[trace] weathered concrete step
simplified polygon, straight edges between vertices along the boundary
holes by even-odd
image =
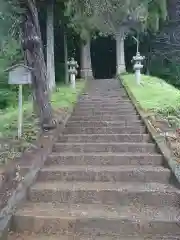
[[[118,142],[110,143],[62,143],[58,142],[54,144],[53,149],[54,151],[65,152],[69,151],[70,152],[87,152],[91,153],[100,152],[109,152],[113,153],[118,152],[118,153],[127,152],[139,152],[143,153],[147,152],[148,153],[152,153],[156,152],[157,149],[155,144],[153,143],[142,143],[144,142],[138,143],[127,143],[129,142],[123,143],[116,143]]]
[[[76,105],[76,108],[84,109],[97,107],[99,108],[116,109],[118,107],[134,107],[132,103],[130,102],[123,102],[115,103],[111,103],[105,102],[107,103],[101,102],[103,103],[96,103],[86,102],[82,101],[84,102],[78,102],[78,105]]]
[[[143,125],[142,121],[121,121],[117,122],[117,121],[112,122],[102,121],[69,121],[66,126],[67,127],[83,127],[81,128],[88,127],[111,127],[109,128],[116,127],[132,126],[136,126],[139,127]]]
[[[38,234],[42,233],[46,234],[68,234],[79,235],[94,236],[97,240],[96,236],[108,237],[119,236],[119,235],[124,237],[131,236],[147,237],[147,235],[180,235],[179,216],[179,209],[171,207],[161,207],[157,209],[152,207],[147,206],[110,206],[98,204],[89,205],[79,204],[70,204],[48,203],[26,203],[22,209],[18,210],[13,218],[13,229],[19,232],[30,231]],[[118,239],[122,239],[126,240],[126,238],[116,238]]]
[[[78,115],[85,115],[92,116],[96,115],[94,116],[98,115],[97,116],[101,115],[99,116],[104,115],[118,115],[116,114],[121,115],[130,115],[137,114],[135,110],[127,109],[117,109],[116,111],[108,110],[110,111],[105,111],[101,110],[101,111],[97,109],[96,111],[96,109],[92,110],[90,109],[88,109],[83,111],[81,110],[77,110],[73,111],[73,116]]]
[[[130,100],[126,94],[121,94],[123,95],[117,94],[113,94],[115,93],[108,95],[110,94],[105,94],[103,95],[99,93],[97,93],[97,95],[90,94],[85,96],[81,95],[82,96],[78,99],[81,101],[88,102],[100,101],[104,100],[106,103],[109,99],[109,101],[118,101],[125,102],[129,101],[130,103]]]
[[[170,170],[166,168],[160,167],[162,166],[157,167],[149,166],[110,166],[95,166],[91,165],[87,166],[84,165],[80,166],[76,165],[72,166],[53,165],[51,166],[45,167],[41,169],[38,178],[39,181],[52,181],[56,180],[61,181],[90,181],[117,182],[117,181],[121,182],[125,181],[125,182],[129,181],[136,182],[155,182],[168,183],[170,176]]]
[[[72,115],[69,119],[69,121],[92,121],[90,120],[95,121],[135,121],[140,119],[140,116],[136,114],[130,115],[116,115],[112,114],[114,115],[110,115],[94,116],[74,116]]]
[[[117,204],[122,206],[132,204],[138,204],[154,206],[158,207],[163,206],[179,206],[179,200],[180,194],[178,190],[172,186],[160,183],[156,183],[128,182],[118,182],[114,183],[110,182],[76,182],[48,181],[47,183],[39,182],[30,188],[28,195],[28,199],[33,202],[53,202],[72,203],[77,204],[81,203],[90,204],[96,203],[107,204]]]
[[[134,106],[133,106],[129,104],[128,105],[126,104],[121,104],[113,106],[97,105],[98,104],[90,105],[84,105],[80,104],[78,105],[74,108],[77,112],[78,110],[81,111],[94,110],[98,111],[96,110],[103,111],[112,111],[112,112],[120,110],[127,110],[125,109],[131,110],[135,110]]]
[[[117,100],[113,100],[109,98],[110,99],[104,100],[106,99],[102,99],[98,101],[92,100],[85,100],[83,99],[78,101],[78,106],[88,106],[90,105],[95,106],[93,105],[98,106],[114,106],[129,105],[133,106],[132,102],[129,100],[121,100],[123,99]]]
[[[52,153],[49,157],[45,163],[47,165],[59,165],[57,164],[64,165],[103,165],[115,166],[124,165],[147,165],[158,166],[162,164],[163,162],[163,158],[161,154],[153,153],[154,154],[144,153],[108,153],[104,152],[98,153],[71,153],[65,152],[67,153]]]
[[[147,130],[145,126],[137,127],[129,126],[131,127],[125,126],[127,127],[112,127],[114,128],[107,127],[96,128],[98,127],[91,128],[86,127],[88,128],[74,127],[76,128],[71,127],[67,127],[65,128],[63,133],[66,134],[142,134],[147,133]]]
[[[108,142],[152,142],[151,138],[149,134],[86,134],[68,134],[60,136],[59,141],[60,142],[87,142],[91,143],[98,142],[104,143]]]
[[[124,237],[126,236],[92,236],[79,236],[79,234],[75,236],[74,234],[68,235],[54,234],[50,235],[46,234],[22,233],[10,233],[8,237],[8,240],[179,240],[180,238],[180,236],[167,236],[147,236],[147,238],[140,237],[134,236]]]
[[[122,94],[124,97],[124,95],[128,96],[127,95],[124,89],[120,90],[117,86],[117,89],[115,90],[119,90],[121,91],[114,91],[112,88],[110,91],[107,89],[103,89],[101,85],[101,88],[100,86],[96,88],[98,88],[98,92],[97,89],[92,89],[88,88],[87,92],[82,94],[81,97],[84,98],[89,98],[98,99],[102,97],[103,96],[107,96],[105,97],[112,96],[118,98],[122,97]]]
[[[91,104],[108,105],[113,105],[111,106],[125,104],[129,104],[133,105],[131,100],[127,97],[127,98],[122,97],[124,98],[118,97],[114,98],[108,97],[104,98],[106,97],[95,98],[91,97],[92,98],[88,97],[90,98],[79,98],[78,102],[81,106],[82,103],[82,105]]]
[[[112,86],[109,87],[111,88],[105,88],[101,85],[102,86],[96,86],[96,88],[88,88],[87,92],[82,95],[82,96],[87,97],[100,98],[98,97],[104,96],[121,97],[123,95],[127,95],[127,94],[123,88],[119,88],[119,86],[116,86],[116,89],[112,89]]]
[[[124,89],[121,88],[121,90],[117,85],[117,89],[114,89],[110,88],[112,89],[108,88],[110,89],[106,88],[102,88],[102,86],[99,86],[99,87],[95,89],[96,88],[88,89],[88,94],[87,92],[86,96],[93,97],[98,97],[96,98],[103,97],[107,97],[111,96],[114,97],[127,96],[127,94]]]
[[[140,119],[132,119],[116,120],[115,121],[113,120],[109,121],[105,120],[83,120],[83,119],[79,121],[73,120],[71,120],[71,117],[68,121],[68,125],[70,123],[74,124],[72,123],[77,124],[75,123],[89,124],[97,124],[95,123],[100,124],[103,126],[105,125],[106,126],[109,124],[117,124],[115,125],[119,124],[128,125],[128,124],[132,126],[133,124],[137,125],[135,124],[141,124],[144,122]]]
[[[102,102],[103,104],[103,100],[106,104],[107,103],[110,101],[111,102],[109,103],[114,102],[116,103],[116,102],[120,103],[118,102],[125,103],[131,103],[131,100],[126,96],[107,97],[109,96],[105,97],[99,96],[100,97],[96,96],[82,96],[79,98],[79,102],[82,103],[92,103],[96,102],[100,103]]]
[[[81,97],[85,99],[93,99],[98,100],[103,98],[104,99],[124,99],[122,98],[127,97],[127,95],[125,91],[112,91],[112,89],[110,93],[110,91],[105,91],[107,90],[102,89],[102,91],[89,90],[87,95],[82,95]]]

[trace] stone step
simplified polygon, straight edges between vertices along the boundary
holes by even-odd
[[[101,124],[101,127],[105,126],[103,125],[107,126],[109,124],[116,124],[116,125],[120,124],[124,125],[128,125],[128,124],[132,126],[133,124],[137,125],[135,124],[141,124],[144,122],[140,119],[130,119],[114,120],[109,120],[111,121],[104,120],[98,119],[100,120],[92,120],[94,119],[84,120],[82,117],[82,120],[72,120],[71,117],[68,121],[68,123],[73,123],[71,124],[75,123],[73,124],[77,123],[88,124],[88,123],[90,124],[91,123],[96,124],[94,123]]]
[[[132,103],[128,97],[127,96],[121,97],[123,96],[117,97],[96,97],[98,96],[94,97],[96,96],[92,97],[93,96],[89,97],[91,96],[87,97],[81,96],[79,99],[78,103],[129,103],[133,104]]]
[[[113,106],[99,105],[95,104],[93,105],[79,105],[74,108],[76,110],[82,111],[93,110],[91,111],[95,110],[98,111],[96,110],[103,111],[113,111],[111,112],[116,111],[114,112],[121,110],[127,110],[125,109],[131,110],[135,110],[134,106],[129,104],[128,105],[126,104],[121,105],[123,104],[121,104]]]
[[[55,234],[51,235],[46,234],[42,234],[24,233],[13,233],[11,232],[8,237],[8,240],[145,240],[179,240],[180,238],[180,236],[165,235],[163,236],[149,236],[146,238],[141,237],[137,236],[131,236],[127,237],[123,236],[122,237],[114,236],[80,236],[79,234],[75,236],[74,234],[68,235]]]
[[[111,100],[110,98],[106,100],[104,99],[98,101],[92,100],[79,100],[77,105],[75,106],[110,106],[110,107],[125,105],[129,105],[133,106],[132,102],[128,100]]]
[[[33,202],[57,202],[66,203],[73,204],[71,203],[77,204],[81,203],[88,204],[98,203],[103,204],[117,204],[122,206],[132,204],[137,204],[148,205],[157,207],[164,206],[179,206],[179,199],[180,195],[179,191],[175,188],[169,185],[159,183],[125,182],[118,182],[114,183],[110,182],[75,182],[50,181],[46,182],[38,182],[30,188],[28,195],[28,199]]]
[[[80,109],[94,108],[94,107],[106,109],[114,109],[128,107],[126,108],[130,107],[134,107],[132,103],[128,102],[130,103],[125,103],[121,102],[113,104],[114,103],[107,103],[109,102],[105,103],[104,102],[100,103],[91,103],[85,102],[87,103],[81,102],[79,102],[75,107],[75,108]]]
[[[87,142],[91,143],[98,142],[104,143],[115,142],[152,142],[152,140],[149,134],[86,134],[65,134],[67,135],[62,135],[60,136],[58,141],[61,142]]]
[[[156,152],[156,145],[153,143],[142,143],[144,142],[138,143],[127,143],[129,142],[123,143],[116,143],[118,142],[110,143],[62,143],[58,142],[54,144],[53,149],[54,151],[59,152],[74,152],[72,153],[79,152],[91,153],[102,152],[106,152],[115,153],[115,152],[119,153],[126,152],[139,152],[143,153],[147,152],[148,153],[152,153]]]
[[[27,202],[24,207],[17,211],[12,221],[13,230],[20,232],[30,231],[37,234],[43,233],[46,234],[67,234],[93,236],[97,239],[96,236],[109,237],[118,237],[118,235],[126,237],[130,236],[134,236],[144,237],[148,235],[180,235],[179,216],[179,209],[171,207],[161,207],[157,209],[149,206],[110,206],[98,204],[80,204],[44,203],[33,203]],[[116,238],[120,240],[125,238]]]
[[[163,158],[161,154],[153,153],[154,154],[144,153],[104,153],[106,152],[100,153],[70,153],[67,152],[63,153],[53,153],[50,155],[45,163],[45,165],[55,165],[59,164],[60,165],[96,165],[94,166],[101,165],[117,166],[122,165],[147,165],[158,166],[162,164],[163,162]]]
[[[125,126],[127,127],[112,127],[114,128],[107,127],[96,128],[98,127],[91,128],[73,127],[67,127],[65,128],[63,133],[66,134],[142,134],[147,133],[147,130],[145,126],[137,127]]]
[[[86,95],[81,95],[81,98],[84,99],[92,100],[107,99],[122,99],[127,98],[128,100],[128,97],[125,91],[114,91],[116,92],[105,91],[103,88],[102,91],[98,91],[98,92],[94,90],[88,90],[88,94]]]
[[[117,182],[117,181],[121,182],[125,181],[125,182],[129,181],[136,182],[155,182],[168,183],[170,176],[170,170],[166,168],[160,167],[162,166],[157,167],[149,166],[110,166],[95,166],[91,165],[87,166],[83,165],[82,166],[74,165],[69,166],[55,165],[45,167],[41,169],[38,178],[39,181],[90,181]]]
[[[123,96],[123,97],[126,96],[127,96],[127,94],[124,89],[121,89],[121,91],[117,85],[117,89],[115,90],[111,89],[107,89],[101,88],[102,89],[97,88],[95,89],[93,88],[88,90],[88,94],[87,92],[86,97],[100,98],[103,97],[105,98],[106,97],[119,98]]]
[[[92,110],[90,109],[86,109],[88,110],[74,110],[72,114],[73,116],[80,115],[80,116],[83,115],[93,116],[96,115],[94,116],[98,115],[97,116],[101,115],[99,116],[104,115],[116,115],[114,116],[119,115],[131,115],[136,114],[136,111],[135,110],[127,109],[117,109],[116,111],[108,110],[110,111],[105,111],[101,110],[101,111],[97,109],[96,111],[96,109]]]
[[[131,115],[116,115],[112,114],[114,115],[108,115],[96,116],[98,115],[94,116],[74,116],[72,115],[69,119],[69,121],[135,121],[140,119],[140,116],[135,114]]]
[[[139,127],[143,125],[142,121],[136,121],[132,122],[128,121],[121,121],[117,122],[117,121],[112,122],[102,121],[68,121],[67,125],[65,126],[68,127],[83,127],[81,128],[87,127],[91,128],[96,127],[100,127],[98,128],[105,127],[111,127],[109,128],[116,127],[133,126],[135,126]]]
[[[122,88],[120,90],[119,86],[116,86],[116,89],[112,89],[112,85],[110,88],[104,88],[101,86],[96,86],[96,88],[89,88],[87,93],[83,94],[82,97],[93,97],[93,99],[95,98],[108,97],[110,96],[114,98],[119,98],[123,96],[127,96],[127,95],[126,91]]]

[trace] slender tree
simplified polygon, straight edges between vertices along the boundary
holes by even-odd
[[[47,11],[47,45],[46,50],[47,56],[46,60],[47,64],[47,82],[49,90],[52,91],[55,89],[55,75],[54,50],[54,0],[49,0],[46,7]]]
[[[69,26],[73,28],[80,36],[81,40],[81,64],[80,62],[81,68],[81,77],[83,78],[92,79],[93,77],[92,69],[91,56],[91,39],[94,34],[95,27],[95,23],[92,15],[87,14],[87,8],[85,12],[84,9],[84,2],[81,3],[80,1],[69,0],[66,4],[66,15],[70,17],[70,22]]]
[[[40,28],[37,9],[36,4],[34,0],[27,0],[27,2],[22,4],[22,5],[25,10],[23,18],[21,28],[22,26],[22,44],[25,54],[25,58],[27,62],[28,66],[29,66],[33,69],[32,73],[33,79],[32,83],[35,95],[37,105],[37,109],[40,121],[42,128],[50,128],[54,126],[53,118],[53,114],[48,92],[47,85],[47,75],[45,62],[43,52],[43,47]]]
[[[65,26],[64,28],[64,64],[65,68],[64,66],[65,72],[65,83],[68,84],[69,82],[68,66],[68,51],[67,38],[67,34],[65,30]]]

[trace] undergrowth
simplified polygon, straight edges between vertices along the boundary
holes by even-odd
[[[33,113],[32,102],[25,102],[23,105],[23,134],[21,139],[17,141],[17,129],[18,107],[11,107],[1,111],[0,116],[0,164],[4,164],[11,159],[20,155],[24,150],[33,145],[34,142],[38,137],[40,133],[40,129],[38,124],[38,120]],[[51,100],[54,111],[59,114],[62,114],[63,111],[68,109],[72,107],[76,101],[78,93],[82,90],[84,86],[84,82],[81,81],[76,83],[76,91],[69,86],[59,85],[57,89],[53,94]]]

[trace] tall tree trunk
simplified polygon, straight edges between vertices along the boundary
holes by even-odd
[[[68,51],[67,40],[67,36],[65,30],[64,32],[64,62],[65,76],[65,83],[68,84],[69,82],[68,65],[67,63],[68,61]]]
[[[81,78],[89,79],[93,79],[92,65],[91,61],[91,57],[90,42],[91,41],[90,38],[86,41],[85,45],[84,43],[82,43],[81,48]]]
[[[43,52],[41,35],[38,17],[38,13],[35,2],[34,0],[28,0],[24,5],[26,10],[22,24],[22,34],[23,32],[22,41],[22,45],[25,52],[25,56],[28,66],[32,68],[32,88],[33,86],[35,100],[37,104],[37,113],[39,117],[42,129],[46,129],[53,128],[55,125],[53,121],[53,116],[51,104],[50,102],[46,83],[47,75]]]
[[[49,4],[47,6],[47,32],[46,30],[47,36],[47,73],[47,81],[49,90],[52,91],[55,87],[55,71],[54,54],[54,0],[49,0]]]
[[[80,61],[81,69],[80,74],[81,72],[81,78],[84,79],[86,78],[86,68],[87,62],[86,64],[87,59],[86,54],[86,47],[84,43],[82,41],[81,46],[81,54]]]
[[[122,31],[120,29],[118,33],[117,31],[115,38],[116,36],[116,60],[117,70],[117,74],[120,74],[126,71],[125,62],[125,58],[124,41],[124,32],[120,32]]]

